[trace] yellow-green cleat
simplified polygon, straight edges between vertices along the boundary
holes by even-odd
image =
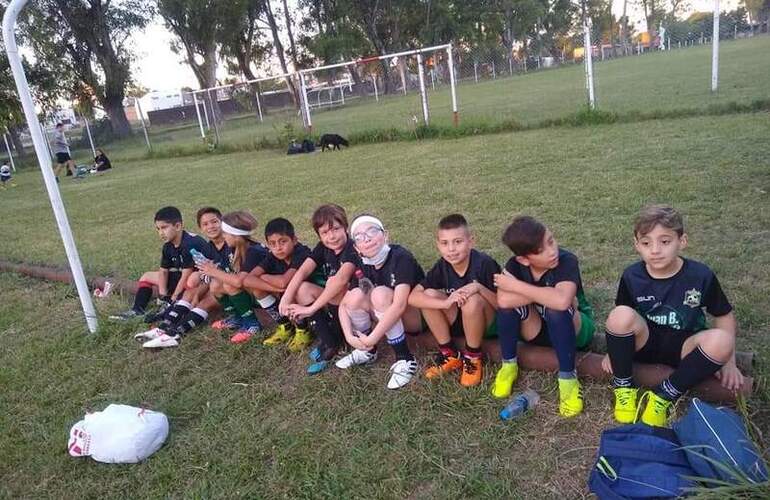
[[[640,420],[645,424],[658,427],[665,427],[667,424],[669,411],[672,405],[672,402],[659,396],[654,391],[646,391],[642,397],[642,400],[646,399],[646,404]]]
[[[638,389],[629,387],[619,387],[614,389],[615,404],[614,409],[614,416],[616,421],[623,424],[629,424],[635,421],[637,413],[637,409]]]
[[[496,375],[492,388],[492,395],[496,398],[508,398],[512,392],[512,387],[518,376],[518,367],[517,363],[508,363],[504,362]]]
[[[293,352],[297,352],[301,351],[312,343],[313,337],[309,329],[307,329],[296,327],[294,335],[288,345],[289,351]]]
[[[583,410],[583,399],[582,388],[579,382],[576,378],[570,379],[562,379],[558,379],[559,389],[559,411],[561,416],[569,418],[579,415]]]
[[[272,334],[263,341],[263,344],[267,346],[274,346],[283,343],[287,342],[292,336],[292,328],[290,324],[280,323]]]

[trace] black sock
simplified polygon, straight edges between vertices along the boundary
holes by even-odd
[[[204,310],[199,308],[195,308],[187,313],[180,321],[178,321],[174,329],[177,334],[184,335],[196,327],[204,323],[208,317],[208,313]]]
[[[613,373],[612,385],[616,388],[623,387],[635,387],[633,376],[633,359],[635,351],[635,338],[632,332],[620,335],[605,329],[607,350],[611,362]]]
[[[144,313],[151,299],[153,294],[153,290],[151,286],[140,286],[137,290],[135,297],[134,303],[132,309],[138,313]]]
[[[295,323],[296,327],[302,329],[307,330],[309,327],[309,323],[307,318],[303,318],[301,319],[296,321]]]
[[[711,359],[699,346],[684,357],[675,371],[653,391],[663,398],[672,401],[676,400],[684,393],[722,368],[723,364]]]
[[[336,346],[329,322],[329,315],[323,308],[308,318],[310,327],[318,338],[320,342],[321,351],[323,351],[327,348]]]
[[[415,359],[411,352],[404,336],[401,341],[391,344],[390,344],[394,351],[397,360],[405,360],[410,361]]]
[[[344,335],[343,335],[339,318],[339,306],[337,305],[328,304],[327,307],[330,318],[330,322],[329,322],[331,334],[334,341],[334,346],[339,346],[343,343]]]

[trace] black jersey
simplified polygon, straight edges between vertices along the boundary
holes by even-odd
[[[500,273],[500,267],[494,259],[485,253],[472,249],[470,254],[468,267],[464,276],[459,276],[449,262],[441,258],[436,263],[429,271],[420,284],[426,289],[434,289],[449,294],[466,285],[473,282],[478,282],[491,291],[495,291],[494,280],[494,274]]]
[[[706,327],[706,320],[703,309],[713,316],[722,316],[731,312],[732,308],[715,275],[708,266],[696,261],[683,258],[683,265],[675,275],[668,278],[658,279],[650,276],[643,261],[638,262],[626,268],[621,278],[616,299],[616,305],[624,305],[633,308],[650,323],[668,329],[690,333],[698,332]]]
[[[322,278],[326,280],[337,273],[343,264],[350,262],[357,268],[360,268],[361,262],[359,257],[354,248],[353,241],[349,238],[339,254],[335,254],[332,250],[326,247],[320,242],[316,246],[312,251],[310,256],[321,271]]]
[[[302,264],[311,254],[310,248],[301,243],[297,243],[294,248],[290,261],[288,264],[284,261],[276,258],[272,253],[269,253],[259,265],[263,269],[266,274],[273,275],[282,275],[291,269],[298,269]]]
[[[228,245],[224,242],[222,242],[222,246],[218,249],[212,241],[209,241],[210,249],[213,255],[213,261],[219,265],[223,269],[229,268],[230,260],[231,250]]]
[[[213,260],[215,257],[208,242],[198,235],[183,231],[179,246],[175,246],[170,242],[166,242],[163,246],[160,267],[172,271],[180,271],[183,269],[194,268],[194,262],[190,253],[190,249],[195,249],[208,258]]]
[[[248,247],[244,258],[240,267],[240,272],[249,273],[256,267],[262,263],[268,254],[268,250],[261,243],[255,242]]]
[[[407,249],[395,244],[390,246],[390,250],[386,259],[382,266],[378,270],[374,265],[361,264],[360,268],[363,276],[369,279],[374,286],[384,286],[392,289],[401,284],[407,284],[411,288],[422,281],[425,275],[423,270],[414,257]],[[358,287],[358,278],[354,278],[351,282],[351,289]]]

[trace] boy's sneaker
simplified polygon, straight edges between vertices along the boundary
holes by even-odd
[[[640,407],[642,403],[642,400],[646,399],[646,405],[641,417],[641,421],[645,424],[658,427],[665,427],[668,420],[668,415],[672,402],[658,395],[653,391],[647,390],[640,399]]]
[[[231,337],[230,342],[236,344],[244,343],[260,332],[262,331],[262,326],[256,317],[251,317],[249,318],[241,318],[239,330]]]
[[[295,332],[293,337],[289,343],[288,346],[289,351],[294,352],[298,352],[302,350],[311,344],[313,340],[312,334],[309,329],[295,327]]]
[[[625,424],[629,424],[635,422],[638,406],[637,408],[638,389],[630,387],[618,387],[613,390],[615,399],[614,412],[615,419],[618,423]]]
[[[171,336],[164,333],[158,337],[153,339],[146,342],[141,346],[144,348],[162,348],[175,347],[179,346],[180,340],[180,336],[178,335]]]
[[[374,362],[377,358],[377,353],[356,349],[354,349],[351,353],[338,360],[335,364],[336,367],[342,369],[347,369],[357,365],[368,364]]]
[[[263,341],[263,344],[267,346],[275,346],[280,344],[286,342],[291,339],[292,335],[292,329],[290,324],[278,324],[274,332]]]
[[[121,321],[130,321],[140,317],[143,313],[137,311],[133,309],[126,310],[128,311],[108,316],[110,320]]]
[[[155,339],[166,333],[164,329],[159,328],[155,327],[143,332],[138,333],[134,335],[134,339],[138,341],[142,341],[151,340]]]
[[[480,384],[483,376],[482,360],[481,357],[471,358],[472,357],[463,356],[462,365],[463,363],[463,368],[460,379],[461,385],[465,387],[472,387]]]
[[[320,361],[322,353],[322,350],[320,346],[315,346],[308,354],[309,359],[314,362],[319,361]]]
[[[569,418],[579,415],[583,410],[583,399],[582,388],[577,378],[565,379],[558,379],[559,389],[559,411],[561,416]]]
[[[210,325],[211,328],[218,331],[227,330],[237,330],[239,326],[238,319],[234,316],[227,316],[229,317],[222,318],[215,321]]]
[[[415,360],[399,360],[391,366],[390,371],[391,376],[387,384],[387,389],[397,389],[402,387],[409,383],[418,370],[418,366]]]
[[[509,398],[512,392],[512,387],[518,376],[518,363],[508,363],[504,362],[496,375],[492,388],[492,395],[497,398]]]
[[[434,359],[434,365],[426,369],[425,373],[426,379],[432,379],[444,375],[444,374],[456,371],[462,368],[463,364],[459,357],[451,356],[446,356],[441,352],[439,350]]]

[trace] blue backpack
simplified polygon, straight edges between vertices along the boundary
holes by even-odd
[[[695,472],[694,476],[706,479],[702,482],[709,486],[720,486],[726,483],[736,483],[740,482],[759,483],[768,481],[768,471],[760,455],[751,440],[740,416],[730,409],[714,407],[696,398],[691,401],[687,412],[673,427],[691,465]]]
[[[601,500],[612,500],[640,498],[666,498],[682,496],[687,493],[686,489],[697,485],[689,477],[695,474],[676,436],[671,429],[652,427],[642,424],[631,424],[607,430],[602,433],[596,463],[589,476],[589,489]]]

